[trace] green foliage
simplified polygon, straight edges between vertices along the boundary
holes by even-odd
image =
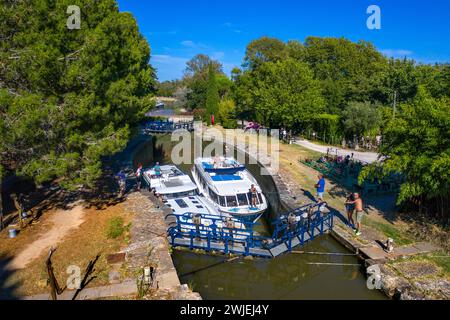
[[[448,99],[436,99],[431,97],[423,87],[419,87],[418,93],[415,99],[409,103],[402,104],[396,118],[391,120],[387,125],[384,131],[384,140],[380,152],[387,157],[382,167],[376,166],[369,167],[362,172],[360,180],[370,175],[377,174],[387,175],[391,173],[399,173],[405,176],[405,181],[401,186],[399,197],[399,203],[414,199],[435,199],[439,207],[444,210],[443,204],[449,199],[450,163],[450,104]]]
[[[265,63],[270,62],[275,62],[280,61],[287,58],[287,53],[285,44],[279,39],[266,37],[261,38],[253,41],[247,46],[246,54],[244,60],[244,66],[250,70],[254,70]]]
[[[108,239],[115,239],[121,236],[126,231],[126,227],[124,225],[124,221],[122,217],[115,217],[108,220],[107,228],[107,232],[106,235]]]
[[[215,71],[213,66],[210,64],[208,75],[207,87],[206,98],[206,113],[207,121],[210,126],[211,123],[211,115],[218,116],[218,112],[220,99],[219,94]]]
[[[230,99],[226,99],[228,100],[223,100],[219,103],[218,120],[222,125],[225,129],[235,129],[237,126],[237,122],[235,114],[236,110],[234,101]]]
[[[128,140],[132,128],[154,104],[152,97],[155,80],[154,69],[149,65],[150,51],[148,43],[139,32],[135,19],[128,13],[120,13],[114,0],[89,1],[85,0],[68,0],[54,1],[35,0],[31,1],[5,1],[0,6],[0,27],[2,40],[0,44],[0,151],[2,155],[0,162],[5,169],[34,178],[38,183],[57,178],[65,187],[76,188],[81,185],[92,186],[101,173],[101,158],[110,155],[124,148]],[[68,30],[66,26],[68,4],[82,7],[82,22],[80,30]]]
[[[341,127],[340,124],[341,119],[340,116],[333,114],[319,114],[313,119],[313,123],[312,127],[318,134],[319,138],[325,137],[324,141],[331,143],[336,143],[340,141],[341,135],[339,131]]]
[[[350,102],[349,104],[342,113],[344,129],[347,137],[349,138],[353,138],[353,136],[361,137],[369,135],[369,136],[373,136],[377,134],[376,130],[379,128],[381,118],[377,107],[367,102],[363,103],[359,102]]]
[[[178,80],[173,80],[175,81],[165,81],[157,84],[157,88],[156,95],[160,97],[174,97],[176,94],[177,89],[178,89],[184,86],[183,85],[182,81]]]
[[[210,69],[213,69],[215,76],[223,75],[222,66],[218,61],[212,60],[210,57],[200,54],[188,61],[183,82],[186,86],[188,90],[187,95],[187,108],[190,110],[194,110],[197,108],[206,108],[206,104]]]
[[[318,83],[314,80],[312,72],[305,63],[298,62],[292,59],[287,59],[283,61],[265,63],[256,70],[250,73],[244,80],[240,79],[240,84],[245,83],[247,87],[241,91],[246,92],[244,98],[248,104],[254,108],[257,120],[266,126],[275,126],[279,124],[291,128],[295,125],[304,125],[311,122],[315,114],[323,112],[325,104]]]

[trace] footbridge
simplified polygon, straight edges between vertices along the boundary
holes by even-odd
[[[233,219],[230,226],[230,220],[221,217],[205,215],[198,215],[194,218],[193,214],[187,213],[181,216],[172,214],[166,215],[166,221],[169,225],[168,232],[168,239],[173,247],[184,247],[192,250],[199,249],[208,252],[220,252],[226,254],[234,254],[259,257],[274,258],[286,252],[291,252],[294,247],[303,246],[333,228],[334,213],[323,213],[320,209],[324,207],[327,203],[311,203],[279,216],[276,220],[272,221],[273,232],[271,237],[260,236],[254,229],[254,223],[248,223]]]

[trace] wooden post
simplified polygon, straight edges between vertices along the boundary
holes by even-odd
[[[54,274],[54,272],[51,259],[53,254],[56,250],[55,248],[51,248],[48,256],[46,261],[46,265],[48,276],[48,281],[49,279],[52,300],[57,300],[57,295],[60,295],[63,291],[60,287]]]

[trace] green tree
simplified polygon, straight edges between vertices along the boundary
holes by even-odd
[[[258,67],[267,62],[276,62],[287,58],[286,46],[280,39],[265,37],[263,37],[253,41],[247,46],[246,53],[243,64],[246,69],[253,70],[257,69]]]
[[[213,60],[206,55],[200,54],[192,58],[187,64],[183,81],[188,88],[187,99],[187,107],[189,110],[193,110],[197,108],[206,108],[206,101],[208,86],[209,71],[211,67],[216,75],[223,75],[222,66],[218,61]]]
[[[365,135],[373,136],[377,134],[379,129],[381,117],[380,113],[377,108],[377,107],[368,102],[363,103],[359,102],[350,102],[343,112],[342,111],[344,129],[347,137],[350,138],[367,136]]]
[[[237,122],[235,112],[236,114],[236,110],[234,101],[230,99],[225,99],[227,100],[222,100],[219,104],[218,116],[218,120],[222,125],[224,128],[229,129],[235,129],[237,126]]]
[[[58,1],[35,0],[31,1],[3,1],[0,5],[0,112],[0,163],[4,170],[32,178],[39,183],[57,178],[63,187],[76,188],[82,185],[92,187],[102,172],[102,158],[122,150],[128,141],[132,128],[154,104],[153,95],[155,84],[155,72],[149,64],[150,50],[148,43],[139,32],[135,19],[128,13],[120,13],[115,0],[64,0]],[[70,30],[66,28],[67,15],[66,10],[69,5],[78,5],[82,10],[81,30]]]
[[[379,84],[381,72],[387,69],[387,60],[370,42],[360,41],[355,43],[343,38],[330,38],[308,37],[305,42],[304,58],[314,72],[315,78],[323,82],[324,93],[324,97],[327,101],[327,108],[329,113],[334,113],[345,108],[348,101],[374,101],[376,93],[375,87]]]
[[[213,65],[210,65],[209,69],[207,86],[206,101],[206,111],[207,121],[210,126],[211,124],[211,117],[213,114],[216,118],[218,115],[218,111],[220,99],[216,77],[216,72]]]
[[[313,73],[305,63],[299,62],[292,59],[287,59],[283,61],[265,63],[256,71],[252,74],[255,78],[255,83],[248,89],[251,95],[253,105],[256,111],[257,119],[266,126],[275,127],[280,125],[288,128],[292,128],[297,125],[306,125],[310,124],[315,115],[323,112],[325,104],[318,82],[314,80]]]
[[[405,180],[401,187],[397,203],[404,204],[413,201],[419,204],[420,210],[427,206],[429,211],[433,211],[442,218],[448,219],[448,209],[450,194],[450,105],[449,100],[432,98],[423,87],[419,87],[418,94],[412,102],[401,105],[398,116],[390,121],[385,130],[380,153],[386,157],[382,165],[374,165],[364,170],[360,177],[361,182],[368,177],[381,176],[387,176],[393,173],[401,174]]]

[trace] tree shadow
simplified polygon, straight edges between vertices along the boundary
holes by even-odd
[[[16,300],[20,299],[20,297],[17,292],[17,291],[21,284],[21,282],[17,280],[14,280],[14,275],[17,271],[12,269],[8,266],[13,258],[5,255],[0,255],[0,300]]]

